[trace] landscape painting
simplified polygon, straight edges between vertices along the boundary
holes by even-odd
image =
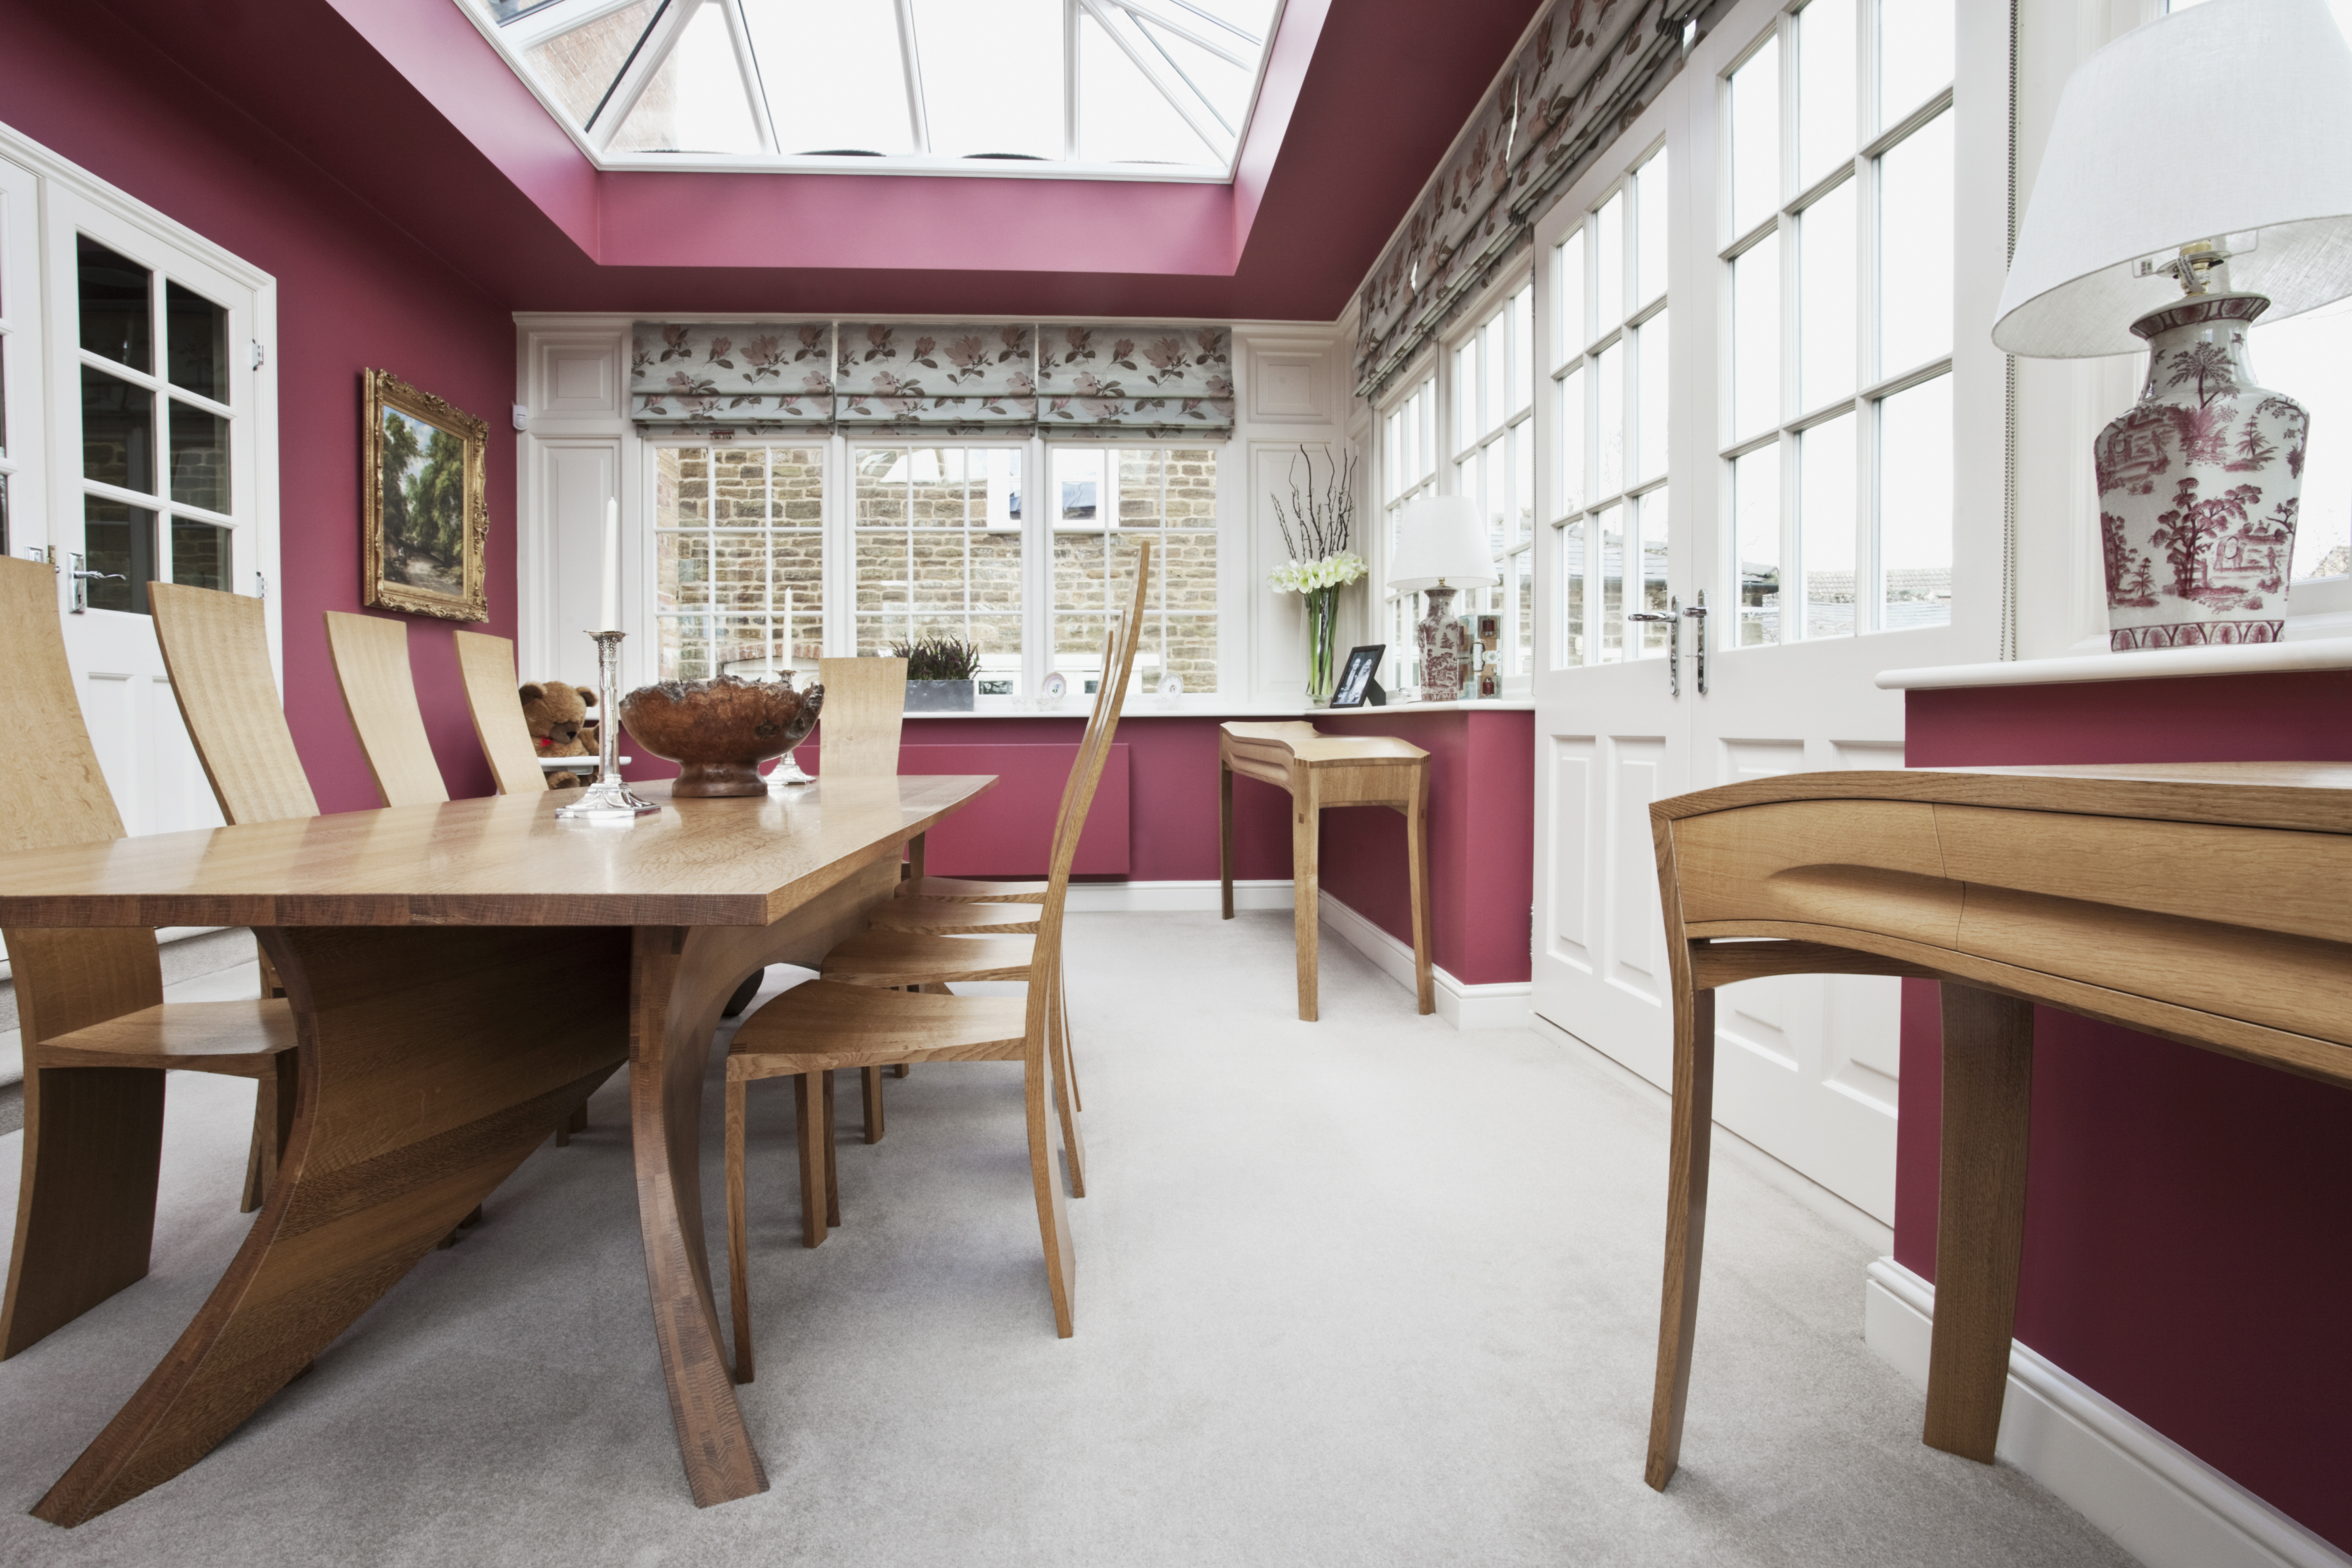
[[[487,519],[483,470],[487,449],[487,424],[384,371],[365,371],[364,604],[373,606],[467,621],[487,619],[484,566]]]

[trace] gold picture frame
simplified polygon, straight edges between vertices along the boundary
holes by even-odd
[[[363,369],[362,604],[373,607],[467,622],[487,621],[486,548],[488,527],[485,474],[488,424],[381,369]]]

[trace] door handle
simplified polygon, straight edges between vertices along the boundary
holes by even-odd
[[[1667,612],[1636,612],[1628,614],[1625,618],[1630,623],[1665,624],[1669,626],[1668,671],[1670,697],[1679,698],[1680,665],[1679,628],[1683,615],[1678,597],[1670,595]]]
[[[1682,609],[1681,615],[1695,621],[1695,686],[1697,695],[1704,696],[1707,694],[1706,658],[1706,639],[1707,613],[1704,588],[1697,591],[1696,605]]]
[[[69,574],[72,582],[72,600],[69,614],[83,615],[88,607],[86,584],[89,580],[127,581],[123,574],[107,574],[85,569],[85,556],[76,552],[68,556],[72,563]]]

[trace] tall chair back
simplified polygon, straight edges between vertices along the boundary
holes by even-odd
[[[9,673],[0,683],[0,715],[14,741],[9,788],[0,791],[0,850],[32,849],[122,838],[124,827],[84,722],[66,651],[53,567],[42,563],[0,556],[0,667]],[[26,1046],[162,1000],[161,963],[152,929],[9,930],[5,933]]]
[[[538,752],[522,714],[513,641],[507,638],[459,630],[454,636],[465,690],[477,734],[500,795],[542,793],[546,788],[546,775],[539,763]]]
[[[181,713],[226,821],[239,824],[313,816],[320,811],[292,740],[270,660],[263,600],[215,590],[159,582],[150,585],[150,605],[159,643]]]
[[[407,629],[404,622],[345,612],[326,612],[325,620],[331,652],[346,707],[381,795],[388,806],[442,803],[449,798],[425,729],[410,668]]]
[[[824,692],[820,716],[822,772],[826,776],[893,776],[897,775],[907,681],[907,661],[901,658],[822,658],[819,678]]]

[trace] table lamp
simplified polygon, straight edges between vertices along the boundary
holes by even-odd
[[[2148,374],[2138,403],[2102,430],[2094,445],[2112,650],[2277,640],[2283,633],[2309,415],[2287,395],[2257,384],[2245,348],[2255,318],[2291,316],[2352,294],[2352,53],[2324,0],[2214,0],[2135,29],[2090,57],[2067,81],[2015,247],[1992,337],[2002,351],[2029,357],[2093,357],[2148,349]]]
[[[1423,700],[1453,701],[1460,696],[1467,657],[1466,639],[1450,607],[1456,591],[1462,587],[1493,585],[1499,581],[1486,531],[1475,500],[1462,496],[1422,496],[1407,501],[1400,519],[1397,547],[1390,567],[1389,586],[1407,591],[1426,590],[1426,612],[1416,629]]]

